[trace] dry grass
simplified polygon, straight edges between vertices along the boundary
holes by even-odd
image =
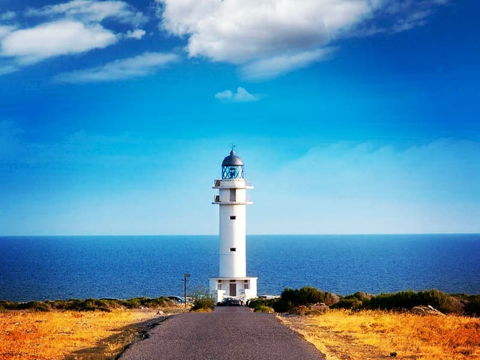
[[[301,334],[327,356],[328,360],[342,360],[346,359],[355,360],[381,359],[390,358],[390,353],[397,352],[396,359],[447,360],[460,360],[480,359],[480,319],[452,315],[446,316],[423,316],[404,313],[394,313],[378,311],[367,311],[353,312],[345,310],[332,310],[323,315],[309,316],[296,316],[280,317],[281,321]]]
[[[111,312],[86,312],[60,311],[44,312],[12,311],[0,312],[0,360],[52,360],[68,358],[73,359],[111,358],[118,354],[128,342],[133,340],[138,333],[138,329],[133,328],[129,325],[147,320],[156,316],[156,310],[115,310]],[[103,354],[98,354],[99,350]]]

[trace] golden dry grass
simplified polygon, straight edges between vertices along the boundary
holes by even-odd
[[[323,315],[309,316],[298,316],[280,317],[281,321],[301,334],[327,356],[327,360],[342,360],[346,359],[355,360],[382,359],[389,358],[391,352],[397,352],[396,359],[440,360],[461,360],[480,359],[480,319],[452,315],[446,316],[423,316],[406,313],[394,313],[378,311],[367,311],[353,312],[345,310],[332,310]]]
[[[100,340],[110,337],[109,341],[104,345],[103,352],[104,359],[113,356],[121,351],[128,339],[133,340],[132,336],[117,337],[111,335],[119,335],[124,332],[126,326],[152,318],[156,316],[156,310],[115,310],[111,312],[89,312],[57,311],[47,312],[7,311],[0,314],[0,360],[49,360],[64,359],[68,354],[72,354],[82,349],[98,346]],[[72,359],[78,356],[71,356]]]

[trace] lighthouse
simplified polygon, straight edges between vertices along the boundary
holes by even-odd
[[[232,298],[244,301],[257,297],[257,277],[247,277],[246,266],[246,206],[252,204],[246,197],[247,190],[254,188],[247,185],[245,179],[244,163],[233,150],[224,158],[221,168],[221,179],[215,180],[213,189],[218,189],[219,193],[215,197],[213,203],[219,206],[219,277],[209,278],[209,287],[211,295],[219,302],[226,298]]]

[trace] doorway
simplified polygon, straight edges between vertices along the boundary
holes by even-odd
[[[230,296],[236,296],[236,283],[231,283],[229,284],[230,286]]]

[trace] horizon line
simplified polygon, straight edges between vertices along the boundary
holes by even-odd
[[[261,233],[247,234],[247,236],[362,236],[366,235],[371,236],[394,235],[480,235],[480,232],[424,232],[420,233],[410,232],[404,233],[306,233],[302,234],[282,233]],[[0,234],[0,237],[131,237],[135,236],[140,237],[173,236],[197,236],[201,237],[208,236],[218,236],[218,232],[217,234],[44,234],[40,235],[24,234],[17,235],[7,234]]]

